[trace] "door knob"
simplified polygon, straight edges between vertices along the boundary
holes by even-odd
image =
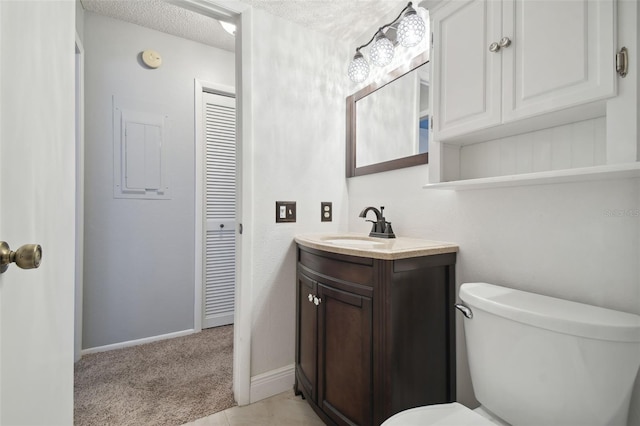
[[[501,47],[500,46],[497,42],[494,42],[490,44],[489,49],[490,52],[495,53],[499,51]]]
[[[23,269],[30,269],[37,268],[40,266],[42,255],[42,249],[40,245],[36,244],[27,244],[22,246],[15,251],[11,251],[9,246],[5,241],[0,241],[0,274],[7,270],[10,263],[16,263],[17,266]]]

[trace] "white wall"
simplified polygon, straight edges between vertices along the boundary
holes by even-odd
[[[347,209],[345,170],[345,101],[348,83],[346,71],[350,59],[347,48],[337,41],[256,9],[253,14],[250,67],[253,123],[250,130],[252,136],[245,139],[243,149],[251,151],[253,174],[253,209],[249,214],[253,216],[253,223],[244,229],[253,242],[250,261],[252,265],[252,303],[251,377],[294,363],[295,327],[295,270],[296,266],[294,236],[301,233],[345,230]],[[275,223],[275,204],[277,200],[297,202],[297,223]],[[320,201],[333,201],[334,222],[320,222]]]
[[[194,78],[229,86],[234,86],[234,54],[120,21],[86,12],[84,26],[86,111],[85,286],[84,291],[83,348],[90,348],[190,329],[194,327],[194,161]],[[171,196],[169,200],[113,199],[112,99],[114,95],[119,99],[128,98],[151,104],[169,114],[168,153],[168,173]],[[155,71],[141,66],[139,53],[150,48],[162,54],[163,65]]]
[[[349,179],[349,231],[368,233],[368,225],[357,216],[362,207],[384,205],[387,219],[392,222],[397,235],[452,242],[460,246],[456,270],[458,287],[462,282],[483,281],[609,308],[640,314],[640,242],[640,179],[632,179],[464,191],[442,191],[421,189],[422,185],[428,183],[428,165]],[[474,407],[475,402],[469,378],[462,328],[460,321],[457,329],[458,355],[458,397],[461,402]],[[637,380],[633,410],[638,410],[640,393]]]

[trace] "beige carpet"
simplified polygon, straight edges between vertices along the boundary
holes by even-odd
[[[136,426],[141,425],[179,425],[223,410],[235,405],[232,392],[232,358],[233,326],[225,326],[205,330],[192,335],[133,347],[87,355],[75,364],[74,421],[75,426],[98,425]]]

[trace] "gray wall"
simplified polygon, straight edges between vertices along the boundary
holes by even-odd
[[[85,250],[83,337],[83,348],[90,348],[174,332],[193,328],[194,300],[194,78],[229,86],[234,86],[234,54],[137,26],[86,12],[84,26],[86,111]],[[112,96],[133,99],[153,104],[169,114],[168,171],[171,200],[113,199]],[[154,71],[140,65],[138,56],[144,49],[155,49],[162,55],[164,65]]]

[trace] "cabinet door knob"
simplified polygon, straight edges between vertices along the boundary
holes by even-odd
[[[499,42],[498,41],[499,47],[504,48],[508,47],[511,45],[511,41],[509,37],[503,37]]]
[[[496,42],[494,42],[490,44],[489,49],[490,52],[495,53],[499,51],[500,49],[500,45]]]
[[[317,306],[321,303],[321,299],[317,297],[314,297],[314,299],[313,303]]]
[[[310,293],[308,296],[308,298],[309,302],[313,302],[314,298],[314,296]]]

